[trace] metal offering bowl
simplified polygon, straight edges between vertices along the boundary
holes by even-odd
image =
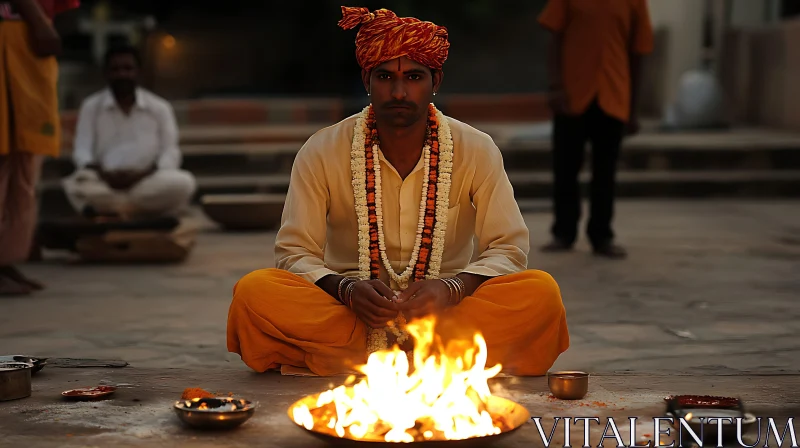
[[[31,380],[31,373],[34,366],[32,363],[17,362],[0,362],[0,402],[15,400],[31,396],[32,389]]]
[[[722,442],[730,441],[735,439],[737,435],[737,418],[741,418],[742,434],[746,434],[753,426],[757,422],[757,418],[752,414],[731,409],[718,409],[698,408],[696,409],[688,409],[682,412],[669,413],[667,414],[675,418],[684,418],[691,412],[691,417],[687,422],[691,429],[706,442],[716,441],[718,437],[718,426],[717,421],[708,422],[707,418],[730,418],[731,421],[721,421],[722,433]],[[676,430],[679,430],[680,422],[676,420],[673,425]],[[706,419],[701,424],[701,418]]]
[[[16,362],[29,363],[33,365],[33,369],[31,373],[35,374],[44,368],[47,364],[47,358],[39,358],[30,356],[20,355],[5,355],[0,357],[0,362]]]
[[[181,421],[188,426],[199,429],[220,430],[232,429],[239,426],[251,418],[254,414],[257,406],[249,401],[226,397],[218,397],[216,398],[204,398],[189,400],[182,400],[175,403],[174,410]]]
[[[405,443],[386,442],[382,436],[375,434],[368,434],[362,439],[349,438],[349,433],[344,437],[338,437],[332,432],[323,432],[328,428],[316,428],[309,430],[299,424],[298,427],[317,438],[322,440],[331,445],[353,447],[382,447],[411,446],[415,448],[422,447],[445,447],[449,448],[480,447],[488,446],[512,433],[521,426],[530,420],[530,414],[524,407],[512,401],[500,397],[490,396],[487,405],[488,411],[493,415],[503,415],[510,429],[496,435],[456,440],[428,441]],[[289,408],[287,413],[290,420],[297,425],[293,418],[293,411],[301,405],[305,405],[310,409],[315,409],[319,394],[315,394],[304,398],[296,402]]]
[[[702,434],[703,441],[713,441],[717,439],[718,431],[717,421],[707,422],[707,418],[729,418],[733,421],[721,421],[723,442],[733,440],[737,434],[737,418],[741,419],[742,433],[747,433],[758,420],[755,416],[745,411],[744,405],[740,399],[732,397],[725,397],[694,395],[679,395],[666,398],[667,408],[667,414],[675,419],[691,417],[686,420],[690,428],[698,435]],[[680,425],[680,421],[675,421],[673,425],[677,430]],[[701,418],[705,420],[701,423]]]
[[[557,398],[564,400],[575,400],[582,399],[588,393],[589,377],[589,373],[578,371],[559,371],[555,372],[548,372],[548,386],[552,394]]]
[[[101,400],[115,393],[117,389],[115,386],[97,386],[93,387],[87,387],[76,389],[74,389],[62,392],[62,396],[67,400],[82,401]]]

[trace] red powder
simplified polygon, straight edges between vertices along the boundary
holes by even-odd
[[[682,395],[684,396],[669,397],[675,399],[676,399],[679,405],[684,407],[688,406],[705,407],[736,407],[740,404],[738,398],[724,397],[693,395]]]
[[[190,400],[196,398],[213,398],[215,395],[200,388],[186,388],[183,392],[181,398],[185,400]]]

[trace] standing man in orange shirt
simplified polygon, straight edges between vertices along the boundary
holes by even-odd
[[[653,50],[653,34],[646,0],[550,0],[538,19],[540,24],[553,34],[548,58],[550,102],[554,115],[553,139],[554,203],[555,220],[551,230],[554,240],[542,249],[549,252],[571,250],[577,237],[581,208],[578,174],[582,168],[586,142],[592,143],[591,211],[587,232],[595,254],[612,258],[624,258],[627,254],[624,248],[614,243],[614,234],[611,224],[613,218],[617,160],[623,136],[635,134],[639,127],[635,106],[637,98],[641,57]]]

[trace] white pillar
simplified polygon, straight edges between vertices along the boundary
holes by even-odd
[[[721,63],[724,47],[724,41],[728,23],[728,4],[727,0],[712,0],[711,11],[713,44],[712,53],[712,62],[711,66],[718,79],[721,71]]]
[[[90,31],[93,38],[93,55],[97,64],[100,65],[106,51],[108,34],[107,25],[110,14],[110,5],[105,1],[101,1],[93,8],[92,15],[93,26]]]
[[[667,55],[667,62],[663,80],[664,100],[668,105],[674,100],[680,78],[687,70],[701,68],[703,39],[703,22],[705,14],[705,2],[698,0],[649,0],[649,8],[654,28],[662,28],[668,30]]]
[[[745,27],[760,26],[775,20],[780,11],[780,0],[765,0],[761,1],[743,0],[731,0],[731,21],[730,25],[734,27]]]

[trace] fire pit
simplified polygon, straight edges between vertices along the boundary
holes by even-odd
[[[485,370],[487,355],[486,343],[480,334],[476,334],[472,341],[451,341],[444,345],[434,334],[435,321],[431,318],[410,323],[407,328],[416,343],[411,357],[397,347],[392,350],[373,353],[365,366],[358,368],[366,377],[357,383],[354,375],[337,388],[305,397],[293,404],[288,411],[289,418],[316,437],[350,446],[354,444],[414,443],[415,445],[482,446],[517,429],[530,418],[528,411],[518,404],[490,393],[487,380],[497,375],[501,369],[500,364]]]

